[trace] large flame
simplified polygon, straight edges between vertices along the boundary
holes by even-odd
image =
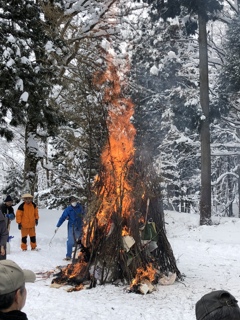
[[[107,123],[109,135],[108,141],[102,153],[101,158],[102,164],[104,168],[104,177],[101,177],[103,184],[99,194],[103,197],[101,207],[97,215],[98,221],[103,225],[107,224],[113,212],[120,213],[124,217],[131,215],[133,202],[131,195],[131,191],[132,189],[127,179],[131,165],[133,164],[134,150],[134,139],[136,131],[131,121],[131,118],[134,112],[134,106],[130,99],[124,98],[122,94],[121,82],[119,70],[113,63],[113,59],[109,58],[109,62],[107,70],[102,74],[98,78],[96,82],[100,85],[107,84],[104,93],[104,100],[108,107],[108,116]]]

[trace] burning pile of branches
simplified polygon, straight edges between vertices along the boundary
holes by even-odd
[[[180,273],[177,267],[171,247],[167,239],[164,226],[163,211],[161,205],[161,193],[159,189],[159,181],[156,181],[155,174],[151,174],[149,168],[144,167],[144,171],[134,160],[135,156],[134,139],[136,131],[131,121],[134,110],[133,102],[123,97],[120,82],[119,69],[111,60],[105,73],[97,75],[95,82],[101,87],[106,83],[104,94],[104,99],[108,108],[109,117],[107,123],[109,135],[108,141],[101,155],[102,169],[96,179],[94,186],[94,197],[89,207],[78,257],[73,257],[73,263],[64,268],[52,282],[59,283],[75,284],[75,290],[82,289],[86,283],[89,288],[98,284],[111,283],[128,283],[131,291],[146,293],[152,291],[154,286],[162,277],[166,277],[170,273],[180,277]]]
[[[129,284],[129,292],[145,293],[154,291],[154,284],[172,284],[176,278],[181,276],[176,264],[169,242],[167,240],[164,230],[150,220],[146,224],[142,225],[142,217],[138,211],[131,219],[124,220],[118,213],[114,212],[106,225],[99,224],[96,215],[85,227],[84,237],[79,245],[76,257],[73,257],[73,262],[62,269],[53,280],[53,283],[74,286],[70,291],[93,287],[97,284],[111,283],[116,285],[125,284]]]

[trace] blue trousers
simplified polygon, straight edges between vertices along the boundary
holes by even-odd
[[[81,230],[80,230],[75,227],[68,225],[68,233],[67,246],[67,250],[66,257],[70,257],[71,259],[72,254],[72,250],[75,243],[75,240],[79,239],[81,235]]]

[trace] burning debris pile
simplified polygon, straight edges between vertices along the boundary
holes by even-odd
[[[102,168],[94,183],[94,197],[89,207],[79,252],[77,257],[73,257],[73,262],[61,270],[52,283],[63,283],[75,286],[72,290],[80,290],[85,287],[94,287],[97,283],[101,284],[110,283],[117,284],[121,283],[130,284],[130,291],[145,293],[154,291],[154,283],[170,284],[181,277],[170,245],[166,236],[160,198],[159,181],[155,181],[155,175],[144,167],[144,171],[135,161],[135,155],[134,140],[136,131],[131,121],[134,111],[133,103],[122,95],[119,69],[111,60],[105,73],[96,76],[98,86],[105,86],[104,99],[108,108],[108,118],[107,123],[109,135],[108,140],[101,157]]]

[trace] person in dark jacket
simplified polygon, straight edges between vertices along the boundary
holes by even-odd
[[[0,320],[27,320],[27,315],[21,311],[25,304],[27,294],[25,286],[25,282],[34,282],[36,278],[35,273],[30,270],[25,270],[20,268],[14,261],[9,260],[0,261]]]
[[[5,260],[6,258],[6,246],[9,234],[5,221],[5,217],[3,215],[1,211],[0,212],[0,260]]]
[[[10,230],[10,225],[11,221],[15,219],[15,217],[14,208],[12,207],[13,203],[13,200],[10,195],[7,195],[7,196],[4,201],[2,205],[1,206],[1,210],[6,219],[6,222],[7,226],[9,232]]]
[[[231,295],[228,291],[222,290],[217,290],[204,295],[196,304],[195,309],[196,319],[199,320],[240,320],[240,309],[237,302],[238,302],[233,295]]]
[[[65,220],[68,220],[68,230],[67,247],[67,251],[66,255],[65,260],[71,260],[72,252],[72,250],[75,243],[81,239],[83,223],[84,210],[82,205],[81,204],[77,202],[77,198],[75,196],[71,196],[73,197],[70,197],[70,204],[63,212],[56,226],[55,233],[57,232],[58,228],[62,225]]]

